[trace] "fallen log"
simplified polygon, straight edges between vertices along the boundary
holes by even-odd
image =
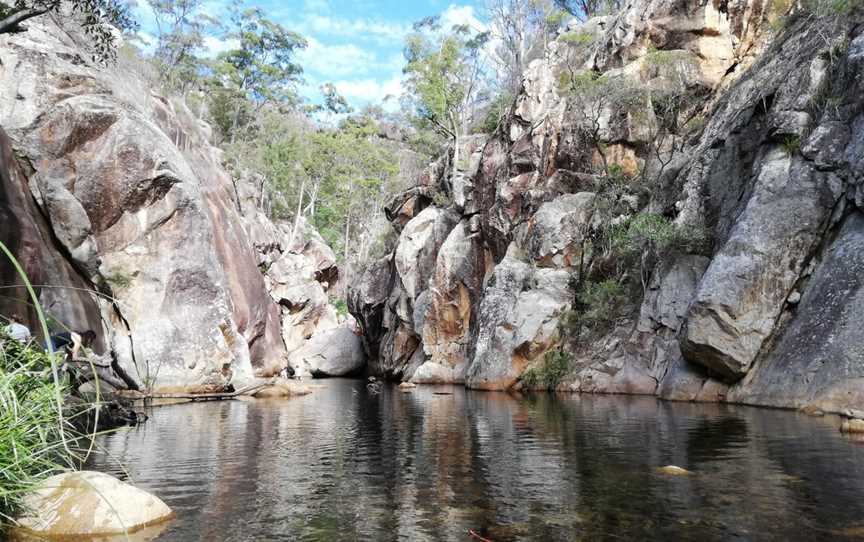
[[[193,401],[205,401],[228,400],[236,398],[240,396],[251,395],[260,390],[275,385],[272,381],[245,387],[233,392],[209,393],[151,393],[144,396],[143,399],[187,399]]]

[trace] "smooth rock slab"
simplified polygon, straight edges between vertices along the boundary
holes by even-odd
[[[174,515],[171,509],[157,497],[106,474],[89,471],[62,473],[47,479],[25,499],[25,508],[32,511],[32,515],[18,520],[20,527],[30,534],[52,537],[61,536],[74,536],[111,535],[134,532],[171,519]]]
[[[290,354],[288,362],[294,371],[295,375],[310,375],[318,377],[331,377],[346,376],[356,373],[364,367],[366,360],[362,346],[361,340],[354,332],[347,328],[343,327],[324,331],[315,335],[302,347]]]

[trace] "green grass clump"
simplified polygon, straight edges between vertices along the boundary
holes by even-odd
[[[345,316],[349,314],[347,303],[344,299],[336,299],[331,302],[336,311],[339,316]]]
[[[789,156],[793,156],[799,152],[801,145],[801,141],[800,137],[790,135],[785,137],[781,143],[784,150]]]
[[[0,334],[0,432],[0,531],[21,512],[21,501],[27,491],[44,478],[73,467],[73,458],[65,443],[71,440],[71,432],[56,404],[57,393],[65,394],[64,385],[54,380],[51,373],[51,359],[44,353]]]
[[[570,354],[559,349],[546,352],[541,363],[531,367],[522,373],[520,379],[523,386],[528,389],[542,389],[551,390],[555,389],[565,376],[570,372],[572,360]]]

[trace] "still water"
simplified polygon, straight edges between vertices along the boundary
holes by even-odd
[[[93,459],[90,467],[126,478],[163,498],[178,514],[157,541],[386,540],[470,540],[469,529],[494,542],[513,540],[864,540],[864,444],[842,437],[833,418],[813,418],[792,412],[725,406],[663,403],[650,398],[590,396],[513,396],[451,388],[422,387],[408,393],[390,387],[373,396],[360,381],[332,380],[309,396],[277,401],[204,403],[156,408],[145,425],[102,437],[100,444],[108,452]],[[692,471],[691,476],[668,476],[656,469],[672,463]]]

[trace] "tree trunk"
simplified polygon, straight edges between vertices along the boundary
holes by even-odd
[[[239,102],[236,108],[234,118],[232,122],[230,141],[233,144],[236,140],[236,134],[238,129],[239,123],[239,119],[242,107],[242,102],[237,101]]]
[[[48,12],[50,8],[36,8],[24,9],[8,16],[0,21],[0,34],[6,33],[10,33],[22,30],[24,29],[18,25],[24,21],[39,16]]]
[[[314,218],[315,214],[315,208],[320,187],[320,180],[313,185],[313,189],[312,193],[310,197],[310,201],[307,207],[308,214],[310,218]]]
[[[302,214],[303,203],[303,199],[305,190],[306,178],[304,177],[301,183],[300,192],[298,196],[298,202],[295,214],[294,221],[291,233],[289,245],[293,245],[299,226],[300,219]]]
[[[262,175],[262,177],[259,189],[259,202],[258,206],[263,212],[264,208],[264,197],[265,191],[266,177]]]
[[[344,237],[343,244],[343,257],[346,265],[349,259],[348,256],[349,239],[350,233],[351,218],[351,214],[349,211],[346,216],[346,221]]]

